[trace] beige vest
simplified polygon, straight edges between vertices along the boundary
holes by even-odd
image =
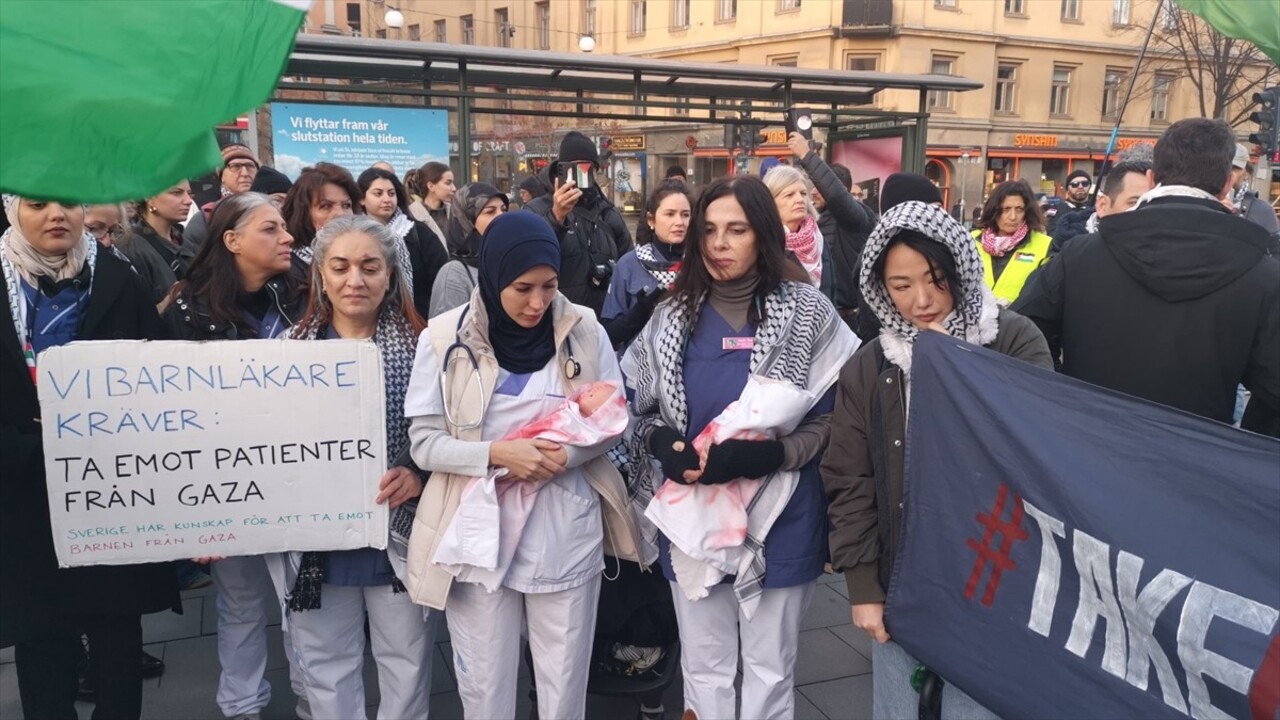
[[[487,315],[477,287],[469,304],[433,318],[427,331],[434,350],[442,365],[449,346],[459,340],[474,352],[479,371],[482,394],[464,398],[467,382],[473,379],[470,361],[461,361],[442,369],[446,389],[445,403],[454,400],[447,416],[464,426],[476,426],[464,430],[448,423],[449,434],[460,440],[480,442],[486,404],[495,391],[499,367],[487,337]],[[437,472],[430,475],[420,499],[409,543],[406,587],[415,603],[443,611],[454,577],[431,561],[448,525],[456,513],[468,476]],[[586,463],[581,469],[589,485],[601,496],[605,554],[644,565],[641,539],[623,479],[608,458],[602,455]],[[579,386],[598,380],[599,326],[591,309],[573,304],[559,294],[552,304],[558,367],[563,367],[569,358],[565,340],[569,338],[581,371],[575,379],[562,376],[567,394]],[[467,313],[460,330],[458,324],[463,311]]]

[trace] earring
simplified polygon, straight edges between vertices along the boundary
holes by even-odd
[[[157,211],[153,204],[148,209],[151,214],[155,214]]]

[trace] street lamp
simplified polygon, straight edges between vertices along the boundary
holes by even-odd
[[[401,29],[404,25],[404,17],[401,11],[394,7],[389,7],[384,17],[385,23],[388,28]]]
[[[578,46],[580,50],[585,53],[590,53],[596,48],[596,42],[593,36],[589,35],[584,35],[579,38]]]

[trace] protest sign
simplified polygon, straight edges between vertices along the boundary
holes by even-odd
[[[387,508],[374,502],[387,465],[382,371],[377,347],[370,341],[325,341],[248,340],[210,343],[119,341],[78,342],[44,351],[38,359],[38,389],[41,404],[47,488],[54,541],[60,566],[127,564],[214,555],[231,556],[290,550],[330,550],[387,546]]]
[[[303,168],[322,161],[338,164],[351,169],[356,174],[377,162],[388,162],[402,178],[408,170],[418,168],[432,160],[449,164],[448,113],[442,109],[346,105],[328,105],[276,102],[271,104],[273,151],[275,167],[291,179],[296,179]]]
[[[886,612],[887,631],[909,652],[1001,717],[1196,717],[1276,718],[1280,702],[1280,536],[1280,442],[1032,367],[1023,362],[931,333],[922,333],[914,346],[902,545],[895,563]]]

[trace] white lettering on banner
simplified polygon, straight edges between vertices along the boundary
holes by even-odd
[[[1074,564],[1079,577],[1079,598],[1065,649],[1084,659],[1100,618],[1106,623],[1101,669],[1148,693],[1150,669],[1153,665],[1165,704],[1196,719],[1228,717],[1212,704],[1205,678],[1210,677],[1225,687],[1247,696],[1255,670],[1205,647],[1210,624],[1217,617],[1269,637],[1280,617],[1280,610],[1164,568],[1139,591],[1138,586],[1144,559],[1127,551],[1119,550],[1112,583],[1111,546],[1076,528],[1070,532]],[[1061,562],[1056,537],[1067,538],[1065,523],[1039,509],[1023,498],[1024,510],[1039,526],[1042,543],[1040,567],[1033,593],[1028,628],[1048,639],[1061,583]],[[1180,613],[1176,637],[1177,660],[1186,677],[1187,696],[1184,702],[1173,663],[1154,638],[1155,623],[1174,598],[1186,587],[1190,587]]]
[[[253,340],[209,343],[112,341],[76,343],[44,351],[38,361],[46,477],[55,547],[61,566],[154,562],[203,555],[240,555],[293,550],[333,550],[387,546],[387,509],[374,502],[387,465],[382,371],[377,347],[368,341],[324,341]]]

